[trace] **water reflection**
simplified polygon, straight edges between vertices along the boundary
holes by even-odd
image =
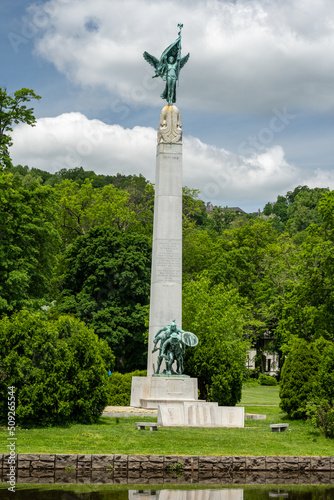
[[[246,486],[230,488],[215,488],[208,485],[194,489],[179,488],[159,489],[140,489],[140,487],[133,489],[116,488],[112,485],[25,485],[21,484],[15,492],[15,500],[267,500],[271,498],[295,500],[334,500],[334,486],[289,486],[273,487],[272,485]],[[5,488],[0,487],[0,500],[8,500],[14,497]]]
[[[225,489],[221,490],[217,489],[175,490],[167,489],[169,490],[130,490],[129,493],[128,500],[243,500],[243,489]]]

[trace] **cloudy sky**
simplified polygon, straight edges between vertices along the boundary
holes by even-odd
[[[182,54],[190,53],[190,59],[181,72],[176,103],[181,113],[183,129],[184,185],[201,190],[200,198],[222,206],[239,206],[246,211],[254,211],[299,185],[334,188],[334,143],[333,139],[334,85],[334,2],[327,0],[145,0],[2,0],[0,7],[0,85],[10,93],[23,87],[32,89],[43,98],[33,103],[37,120],[35,128],[18,124],[13,133],[14,145],[11,151],[13,162],[54,172],[61,169],[78,167],[104,174],[141,174],[154,183],[156,132],[160,112],[165,103],[159,96],[165,86],[161,79],[152,79],[153,69],[141,56],[145,50],[158,57],[177,36],[177,24],[183,22]]]

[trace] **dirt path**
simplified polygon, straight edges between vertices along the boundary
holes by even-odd
[[[115,417],[138,416],[150,416],[157,417],[157,410],[151,409],[137,408],[129,406],[107,406],[104,410],[102,416]]]

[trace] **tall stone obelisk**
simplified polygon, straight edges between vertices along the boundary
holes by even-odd
[[[147,52],[143,54],[144,59],[155,68],[154,78],[161,77],[166,85],[161,97],[169,103],[162,110],[159,121],[156,163],[154,219],[150,305],[147,377],[132,377],[131,406],[149,408],[158,408],[159,404],[177,401],[198,401],[197,379],[180,375],[173,375],[162,368],[162,373],[154,375],[157,368],[158,351],[153,352],[155,334],[175,321],[178,328],[181,329],[182,313],[182,128],[179,110],[174,104],[176,100],[176,84],[179,79],[180,71],[189,60],[189,52],[185,57],[181,57],[181,32],[183,25],[178,23],[179,30],[177,39],[165,49],[159,59]]]
[[[158,352],[152,353],[154,336],[161,327],[170,324],[174,319],[179,328],[181,328],[182,314],[182,128],[179,110],[175,105],[167,105],[162,110],[159,122],[157,151],[156,156],[155,191],[153,242],[150,305],[149,340],[147,375],[151,377],[156,369]]]
[[[198,400],[197,379],[178,375],[167,376],[162,373],[158,376],[154,376],[157,366],[158,351],[152,353],[154,345],[153,341],[156,334],[162,327],[169,325],[175,320],[177,327],[181,329],[182,313],[182,129],[179,109],[174,105],[167,105],[162,110],[159,122],[156,161],[154,220],[151,284],[147,377],[132,377],[131,406],[149,408],[158,408],[159,404],[177,401],[185,401],[192,402]]]

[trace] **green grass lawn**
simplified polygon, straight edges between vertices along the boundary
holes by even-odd
[[[326,439],[307,422],[289,420],[279,408],[278,387],[256,386],[245,386],[240,404],[246,405],[246,413],[257,413],[266,415],[266,420],[246,420],[244,429],[225,428],[161,428],[156,432],[146,431],[138,431],[134,423],[138,421],[157,421],[154,417],[126,417],[117,418],[102,417],[95,425],[73,425],[69,427],[62,427],[26,430],[21,428],[16,431],[17,443],[16,453],[113,454],[214,455],[333,455],[334,447],[333,440]],[[289,430],[282,433],[272,433],[269,427],[270,423],[289,422]],[[0,427],[0,453],[6,452],[8,430]]]
[[[16,433],[17,441],[16,453],[31,453],[126,454],[218,455],[333,455],[333,440],[326,439],[307,422],[295,421],[289,421],[290,430],[282,433],[272,433],[268,424],[288,421],[277,407],[247,407],[247,412],[254,413],[267,414],[267,419],[262,421],[250,420],[245,420],[245,428],[240,429],[226,428],[159,428],[158,432],[144,431],[138,431],[134,423],[139,417],[110,418],[102,417],[96,425],[73,425],[67,428],[60,427],[28,430],[18,429]],[[0,433],[1,452],[6,452],[7,429],[1,428]],[[153,421],[153,417],[140,417],[138,420]]]
[[[244,385],[242,392],[242,398],[238,406],[249,405],[279,405],[279,386],[258,386]]]

